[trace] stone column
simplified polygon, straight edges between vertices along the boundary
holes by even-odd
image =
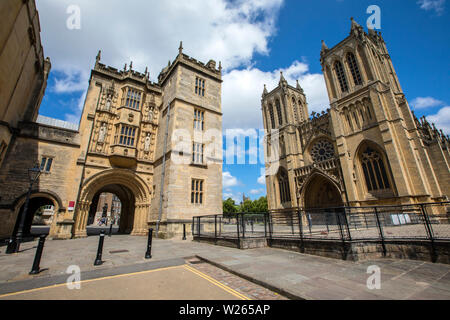
[[[148,224],[146,222],[147,218],[147,214],[149,206],[148,204],[136,204],[136,205],[133,228],[131,235],[136,236],[145,236],[147,233],[146,225]]]
[[[84,202],[80,202],[79,204],[78,213],[76,217],[75,227],[74,234],[74,238],[80,238],[87,237],[86,227],[87,223],[87,219],[88,219],[91,202],[86,201]]]

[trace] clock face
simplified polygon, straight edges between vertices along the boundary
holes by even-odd
[[[332,143],[327,140],[321,140],[315,144],[312,148],[311,153],[314,162],[322,162],[330,159],[334,157],[334,148],[332,144]]]

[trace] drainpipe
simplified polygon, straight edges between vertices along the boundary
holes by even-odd
[[[171,103],[169,103],[167,109],[167,117],[165,134],[164,138],[163,159],[163,163],[161,179],[160,198],[158,217],[158,219],[156,223],[156,236],[158,239],[159,235],[159,227],[162,217],[163,200],[164,188],[165,170],[166,168],[166,160],[167,144],[169,128],[170,114],[170,109]]]

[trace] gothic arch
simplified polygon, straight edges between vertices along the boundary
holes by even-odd
[[[311,208],[339,207],[344,206],[342,195],[342,191],[339,183],[324,173],[320,169],[315,168],[306,180],[300,191],[300,206],[306,209]]]
[[[128,217],[129,225],[125,228],[133,235],[145,235],[147,232],[147,224],[148,214],[150,206],[151,192],[146,183],[132,171],[125,169],[110,169],[96,174],[86,180],[81,188],[80,196],[78,201],[75,221],[74,232],[74,237],[83,237],[87,236],[86,227],[91,205],[95,196],[100,192],[104,190],[114,190],[113,186],[118,186],[125,192],[118,192],[129,196],[127,197],[123,196],[121,200],[124,200],[124,206],[128,211]]]
[[[353,156],[356,173],[362,187],[361,191],[365,194],[370,194],[375,197],[384,196],[390,197],[395,195],[396,192],[395,183],[390,165],[389,160],[385,151],[379,144],[371,140],[365,139],[360,142]],[[372,150],[377,155],[378,159],[373,167],[369,168],[364,166],[362,158],[363,154],[368,150]],[[373,184],[377,185],[379,187],[372,187]]]

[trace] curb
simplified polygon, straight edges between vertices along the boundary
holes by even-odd
[[[208,259],[203,257],[199,255],[196,255],[196,259],[197,258],[203,261],[221,269],[242,278],[253,283],[261,286],[267,289],[282,295],[291,300],[309,300],[299,296],[282,288],[275,286],[254,278],[250,276],[236,271],[226,266]]]

